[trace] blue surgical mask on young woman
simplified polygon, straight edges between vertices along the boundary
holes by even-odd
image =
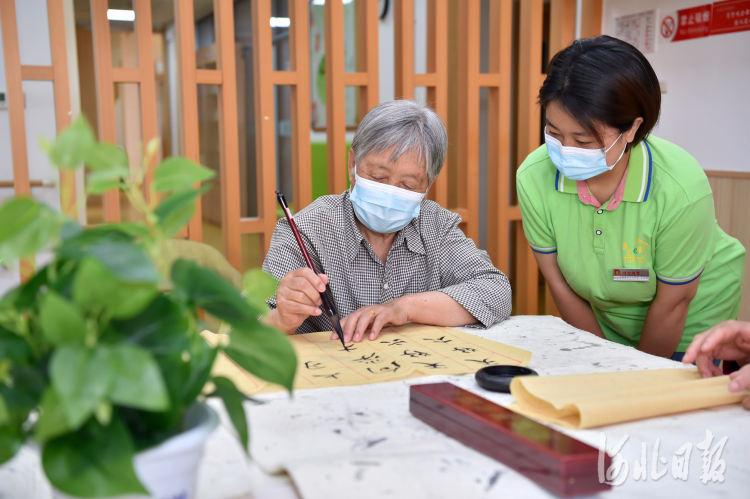
[[[421,203],[427,193],[418,193],[363,178],[357,175],[355,165],[355,184],[350,194],[350,199],[358,219],[369,229],[379,233],[390,233],[398,231],[419,215]]]
[[[606,160],[606,154],[618,141],[622,134],[606,150],[598,149],[587,149],[563,146],[560,141],[547,134],[545,126],[545,141],[547,145],[548,154],[553,163],[563,176],[578,181],[583,181],[589,179],[612,169],[617,164],[624,154],[627,145],[623,149],[621,154],[612,166],[608,166]]]

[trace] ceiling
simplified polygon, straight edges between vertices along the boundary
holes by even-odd
[[[151,0],[152,23],[154,29],[161,30],[173,22],[174,18],[174,0]],[[75,18],[77,24],[90,26],[91,21],[90,8],[90,0],[74,0]],[[194,6],[194,14],[196,20],[201,19],[213,11],[213,0],[193,0]],[[108,0],[108,8],[128,10],[133,10],[133,0]]]

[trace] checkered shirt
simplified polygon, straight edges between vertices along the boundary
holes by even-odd
[[[339,316],[343,318],[361,307],[384,303],[405,295],[430,291],[440,291],[452,297],[479,321],[478,327],[487,327],[506,319],[511,311],[511,288],[507,277],[493,265],[486,252],[480,249],[457,227],[462,218],[432,201],[422,202],[419,216],[398,232],[384,265],[358,229],[348,190],[342,194],[323,196],[295,215],[294,219],[318,273],[326,273]],[[306,265],[287,220],[283,218],[278,221],[262,269],[280,280],[289,272]],[[329,318],[323,314],[317,317],[311,316],[296,330],[297,334],[333,330]],[[276,298],[272,297],[268,302],[271,309],[276,307]]]

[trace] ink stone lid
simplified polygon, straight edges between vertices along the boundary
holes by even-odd
[[[524,367],[499,365],[485,367],[477,371],[475,375],[475,379],[480,387],[492,391],[506,393],[510,393],[510,384],[514,377],[519,376],[526,376],[530,375],[535,376],[539,374],[531,369]]]

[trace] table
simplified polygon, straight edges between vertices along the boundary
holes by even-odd
[[[218,401],[209,401],[219,411],[222,424],[209,440],[199,475],[196,499],[252,498],[261,499],[412,498],[480,498],[513,497],[546,498],[555,497],[511,469],[449,438],[408,414],[408,391],[411,384],[448,381],[505,406],[514,401],[510,395],[489,392],[477,387],[472,375],[458,376],[437,376],[381,384],[296,391],[291,399],[284,392],[258,395],[257,402],[245,402],[250,421],[252,461],[248,462],[230,432],[230,426]],[[599,448],[600,438],[605,438],[608,450],[628,436],[619,452],[629,468],[626,480],[601,497],[624,498],[663,497],[747,497],[750,486],[750,413],[735,405],[587,430],[557,429]],[[534,352],[529,366],[542,375],[570,374],[642,369],[688,368],[670,360],[651,356],[576,329],[554,317],[517,316],[486,330],[456,328],[460,330]],[[0,470],[0,499],[21,497],[49,499],[49,489],[33,452],[25,448],[14,460]],[[715,435],[709,451],[724,437],[728,437],[720,457],[726,464],[722,482],[701,482],[703,458],[696,445],[705,440],[707,429]],[[692,443],[687,480],[674,479],[672,467],[676,451],[687,443]],[[634,480],[634,470],[640,467],[646,457],[645,480]],[[657,438],[659,443],[656,470],[653,455]]]

